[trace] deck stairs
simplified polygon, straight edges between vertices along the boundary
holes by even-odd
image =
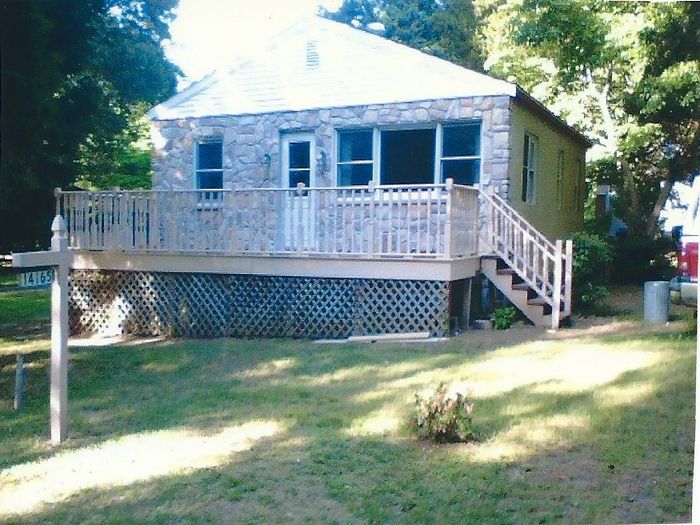
[[[534,325],[556,329],[563,325],[571,316],[571,297],[573,256],[571,240],[551,242],[498,195],[481,192],[482,220],[486,222],[481,240],[482,246],[481,271]]]

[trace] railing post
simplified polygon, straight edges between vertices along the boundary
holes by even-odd
[[[373,180],[368,183],[368,195],[370,199],[369,206],[368,250],[367,252],[369,256],[374,255],[375,243],[375,222],[376,218],[375,195],[375,184]]]
[[[567,316],[570,316],[572,311],[572,290],[573,268],[573,240],[567,239],[565,246],[565,268],[564,279],[565,285],[564,290],[564,311]]]
[[[64,216],[64,215],[61,211],[61,199],[62,189],[59,187],[55,187],[54,190],[54,195],[56,203],[56,211],[55,215],[60,215]]]
[[[451,178],[446,178],[445,187],[447,193],[446,200],[446,217],[444,235],[444,258],[449,260],[452,256],[452,202],[454,186],[454,180]]]
[[[562,240],[557,240],[555,244],[554,271],[554,278],[552,294],[552,312],[551,316],[552,324],[552,329],[557,330],[559,327],[561,316],[561,303],[562,281]]]
[[[297,184],[297,203],[298,209],[297,240],[297,244],[296,249],[298,253],[302,253],[304,244],[303,240],[304,238],[303,204],[303,194],[305,185],[302,181]]]

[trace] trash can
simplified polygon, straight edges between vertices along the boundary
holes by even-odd
[[[644,321],[651,324],[663,324],[668,322],[669,312],[669,281],[650,281],[644,283]]]

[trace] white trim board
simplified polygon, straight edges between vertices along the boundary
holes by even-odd
[[[420,260],[368,258],[364,259],[342,258],[323,258],[308,256],[235,256],[204,254],[147,254],[73,251],[72,269],[81,270],[116,270],[195,273],[236,274],[336,278],[358,278],[450,281],[473,277],[481,265],[478,257],[450,260],[427,259]]]

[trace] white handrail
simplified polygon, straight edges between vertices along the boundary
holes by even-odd
[[[564,250],[562,240],[553,244],[513,208],[497,195],[482,192],[481,197],[484,207],[486,226],[483,230],[486,253],[494,253],[506,262],[525,283],[542,297],[552,309],[552,328],[558,328],[562,314],[566,316],[571,314],[572,273],[573,261],[572,241],[567,239]]]

